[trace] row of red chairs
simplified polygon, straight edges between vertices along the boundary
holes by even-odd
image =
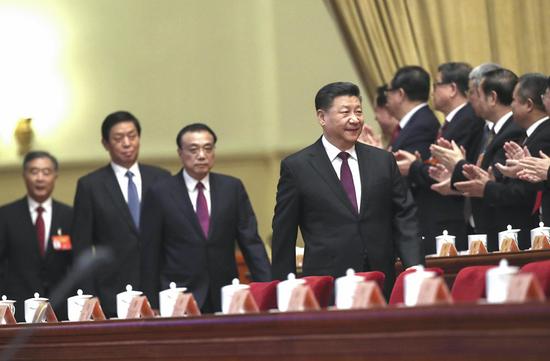
[[[465,267],[459,271],[451,289],[451,294],[454,301],[459,302],[475,302],[486,297],[485,285],[486,271],[496,266],[479,266]],[[250,284],[250,290],[261,312],[277,308],[277,285],[280,281],[276,280],[269,282],[254,282]],[[331,303],[334,287],[334,278],[330,276],[307,276],[302,278],[311,289],[321,308],[327,308]],[[550,260],[529,263],[523,266],[519,271],[533,273],[540,283],[547,298],[550,297]],[[388,302],[391,306],[404,302],[404,276],[415,270],[409,270],[403,272],[397,277]],[[382,290],[386,275],[378,271],[356,273],[356,275],[364,277],[367,281],[376,281]],[[425,270],[434,271],[439,277],[444,273],[441,268],[433,267]]]

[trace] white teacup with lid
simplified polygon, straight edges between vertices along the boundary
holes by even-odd
[[[177,287],[175,282],[170,282],[169,288],[159,292],[159,303],[160,315],[163,317],[171,317],[173,313],[174,307],[179,294],[183,293],[188,289],[185,287]]]
[[[518,234],[520,230],[521,229],[513,229],[511,225],[507,225],[507,229],[498,233],[499,250],[501,249],[502,243],[505,239],[509,238],[513,239],[517,244],[518,240]]]
[[[291,296],[293,290],[296,286],[305,284],[305,280],[301,279],[296,279],[295,274],[293,273],[289,273],[286,280],[281,282],[277,284],[277,303],[279,311],[284,312],[288,310],[288,308]]]
[[[350,268],[346,271],[346,275],[341,277],[337,278],[335,282],[335,304],[338,309],[350,309],[353,304],[353,300],[357,284],[364,281],[364,278],[356,275],[354,270]]]
[[[14,300],[8,300],[6,295],[2,295],[0,302],[1,305],[5,305],[8,306],[14,316],[15,316],[15,305],[16,301]],[[2,320],[2,324],[5,324],[5,322],[6,321]]]
[[[117,302],[117,317],[121,319],[126,318],[130,304],[133,298],[137,296],[141,296],[144,292],[133,290],[132,286],[128,284],[126,287],[126,291],[117,294],[116,298]]]
[[[404,276],[404,302],[406,306],[414,306],[417,304],[418,298],[419,293],[422,282],[426,279],[437,277],[435,271],[426,271],[423,265],[419,265],[414,267],[417,270],[414,272],[410,272]]]
[[[472,242],[477,241],[481,241],[485,247],[486,249],[487,247],[487,234],[469,234],[468,237],[468,248],[470,251]]]
[[[545,227],[543,222],[540,222],[538,227],[531,229],[530,233],[531,247],[533,247],[533,245],[535,237],[540,236],[546,236],[549,240],[550,238],[550,227]]]
[[[47,298],[40,297],[39,293],[34,293],[34,297],[32,298],[27,299],[24,301],[25,319],[26,323],[32,323],[36,312],[38,308],[40,305],[49,301],[49,299]]]
[[[444,243],[451,243],[455,245],[456,236],[450,235],[449,235],[447,230],[443,230],[442,235],[436,236],[436,254],[439,255],[441,251],[441,249]]]
[[[68,321],[79,321],[80,317],[83,307],[87,300],[92,298],[92,295],[83,294],[83,290],[79,289],[77,291],[77,295],[69,297],[67,300],[68,316]]]
[[[498,267],[489,269],[486,273],[486,294],[488,303],[501,303],[505,302],[511,277],[519,272],[519,268],[516,266],[509,266],[507,259],[501,259]]]
[[[229,310],[233,296],[238,291],[248,289],[251,287],[245,284],[240,284],[238,278],[234,278],[230,285],[223,286],[221,290],[222,304],[222,313],[226,314],[229,313]]]

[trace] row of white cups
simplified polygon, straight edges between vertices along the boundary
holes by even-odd
[[[510,225],[508,225],[506,230],[499,232],[498,235],[499,249],[501,249],[502,243],[506,239],[513,239],[517,244],[518,240],[518,234],[521,229],[515,229]],[[436,254],[439,255],[443,244],[447,242],[456,245],[455,243],[456,237],[453,235],[449,235],[447,230],[444,230],[442,235],[436,236]],[[543,222],[540,222],[538,227],[531,229],[530,233],[531,245],[532,246],[537,236],[545,236],[550,238],[550,227],[546,227]],[[472,234],[468,236],[468,249],[470,249],[473,241],[481,241],[487,249],[487,234]]]

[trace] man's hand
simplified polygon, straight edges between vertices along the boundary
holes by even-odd
[[[505,142],[503,146],[504,152],[505,150],[505,155],[507,159],[518,160],[531,156],[529,151],[527,147],[522,148],[520,145],[513,141]]]
[[[358,141],[363,143],[369,145],[382,149],[383,147],[380,135],[374,134],[373,129],[369,126],[366,124],[364,124],[362,130],[362,131],[358,139]]]
[[[433,179],[438,182],[441,182],[450,179],[452,174],[449,170],[442,165],[441,164],[437,164],[434,166],[430,166],[428,170],[429,176]]]
[[[453,195],[462,195],[461,193],[452,189],[451,188],[451,179],[449,178],[447,179],[442,181],[438,183],[431,185],[431,189],[436,192],[444,196]]]
[[[484,170],[477,166],[470,164],[466,164],[463,168],[463,175],[470,180],[456,183],[454,185],[464,196],[473,197],[483,197],[484,191],[486,184],[490,181],[492,176],[492,172]]]
[[[519,166],[523,169],[518,172],[518,177],[522,180],[534,183],[542,182],[547,180],[548,169],[550,168],[550,158],[544,153],[540,151],[541,158],[533,157],[527,157],[519,161]]]
[[[505,176],[511,178],[518,178],[518,172],[522,170],[523,169],[520,165],[520,161],[517,159],[507,159],[506,161],[506,165],[503,165],[499,163],[494,164],[500,172]]]
[[[450,144],[452,149],[450,149],[444,146],[433,144],[429,147],[432,155],[438,162],[444,166],[450,171],[452,172],[457,163],[461,160],[465,159],[465,152],[464,148],[459,147],[453,140]],[[444,140],[437,143],[443,144]]]
[[[400,172],[402,176],[407,176],[409,173],[410,167],[413,162],[417,160],[421,161],[420,153],[416,152],[413,154],[403,150],[399,150],[394,153]]]

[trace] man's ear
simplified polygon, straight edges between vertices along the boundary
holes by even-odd
[[[318,109],[316,114],[319,122],[322,127],[324,127],[326,123],[325,116],[326,116],[325,112],[321,109]]]
[[[528,111],[529,112],[533,111],[535,107],[533,100],[530,98],[529,97],[526,101],[526,103]]]
[[[103,146],[106,151],[109,151],[109,146],[108,142],[104,139],[102,137],[101,142]]]

